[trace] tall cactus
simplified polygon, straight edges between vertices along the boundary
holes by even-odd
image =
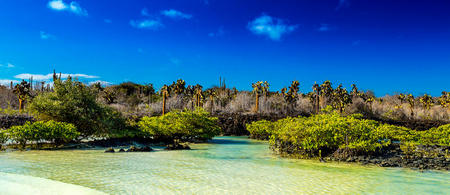
[[[252,83],[253,92],[255,95],[255,110],[254,110],[257,114],[259,111],[259,95],[263,90],[263,82],[261,81],[259,81],[255,83]]]
[[[168,89],[167,85],[164,85],[161,89],[161,94],[163,99],[162,100],[162,113],[163,117],[165,115],[166,105],[166,101],[168,94]]]
[[[14,88],[13,92],[18,96],[19,104],[19,110],[20,112],[23,110],[24,106],[24,101],[26,101],[29,96],[30,98],[30,90],[31,86],[30,83],[29,83],[24,80],[23,79],[21,83],[16,85]]]

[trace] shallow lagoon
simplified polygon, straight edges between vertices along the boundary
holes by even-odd
[[[34,151],[0,153],[0,191],[8,188],[9,192],[38,186],[29,186],[37,179],[43,188],[55,187],[48,189],[56,193],[65,188],[69,188],[74,192],[89,193],[130,194],[134,193],[155,194],[179,193],[188,194],[271,194],[314,194],[318,193],[375,194],[450,194],[450,172],[430,171],[423,172],[400,168],[385,168],[342,163],[321,163],[309,160],[282,159],[272,154],[268,147],[268,142],[250,140],[245,137],[217,137],[211,143],[203,144],[192,144],[193,151],[170,151],[158,150],[148,153],[103,153],[104,149],[82,150]],[[12,180],[12,178],[21,177],[21,179]],[[28,194],[24,189],[23,194]]]

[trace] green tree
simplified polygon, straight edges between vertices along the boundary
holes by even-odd
[[[100,104],[96,101],[97,95],[93,90],[77,80],[73,80],[70,76],[64,81],[55,76],[54,85],[54,91],[52,92],[39,94],[30,105],[30,109],[37,114],[38,117],[45,120],[53,120],[61,122],[67,122],[75,125],[82,136],[86,136],[97,135],[97,136],[106,135],[111,132],[125,128],[121,114],[109,107]]]
[[[169,144],[173,144],[175,148],[182,141],[188,141],[192,139],[210,139],[220,133],[220,129],[217,124],[217,117],[210,117],[208,112],[207,112],[202,109],[197,109],[193,111],[188,110],[180,111],[172,111],[163,116],[149,117],[143,117],[141,121],[137,122],[140,129],[156,139],[165,140],[169,140]]]

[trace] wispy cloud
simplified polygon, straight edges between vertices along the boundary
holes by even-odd
[[[24,74],[20,74],[13,77],[19,79],[28,79],[32,77],[33,77],[33,80],[40,81],[44,81],[51,80],[53,77],[53,73],[51,73],[44,75],[40,74],[36,74],[22,73]],[[91,79],[100,78],[97,76],[82,74],[75,74],[61,73],[61,74],[61,78],[64,79],[68,78],[70,76],[74,78],[82,78]],[[59,76],[60,74],[56,74]]]
[[[0,67],[10,68],[14,68],[16,66],[10,63],[6,63],[8,64],[0,64]]]
[[[223,26],[220,26],[222,27],[218,27],[220,28],[215,32],[208,33],[208,36],[211,37],[220,37],[224,35],[225,33],[224,28],[223,30]]]
[[[252,21],[249,22],[247,28],[252,32],[257,35],[267,36],[269,38],[276,41],[280,40],[283,35],[290,33],[297,29],[298,25],[289,25],[287,24],[281,19],[269,16],[269,15],[262,14],[261,16],[256,18]]]
[[[52,0],[48,2],[48,7],[51,9],[58,11],[66,11],[71,12],[78,15],[83,16],[88,16],[88,14],[87,10],[81,7],[77,2],[73,1],[68,4],[69,3],[66,3],[62,0]]]
[[[40,38],[44,40],[50,39],[54,39],[55,37],[55,36],[46,32],[42,31],[40,31]]]
[[[140,29],[144,29],[157,30],[165,26],[158,20],[151,19],[147,19],[145,20],[131,20],[130,23],[131,26]]]
[[[16,80],[2,79],[0,79],[0,85],[7,86],[9,86],[12,81],[14,85],[14,83],[18,83],[21,81]]]
[[[174,19],[191,19],[192,17],[192,15],[181,12],[173,9],[168,9],[170,10],[165,10],[161,11],[161,14],[167,17]]]
[[[320,32],[326,32],[331,30],[330,26],[327,24],[321,24],[319,28],[317,30]]]
[[[339,0],[339,2],[336,8],[334,9],[337,11],[343,8],[347,8],[351,5],[350,4],[349,0]]]
[[[91,85],[95,84],[100,83],[100,85],[104,86],[108,86],[112,84],[111,82],[99,80],[94,81],[90,82],[87,84]]]

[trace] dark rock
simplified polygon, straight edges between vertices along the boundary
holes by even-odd
[[[140,149],[142,150],[140,151],[144,152],[148,152],[153,151],[153,149],[147,146],[144,147]]]
[[[191,149],[188,145],[184,144],[180,144],[176,145],[170,145],[165,148],[165,150],[189,150]]]
[[[126,152],[122,147],[118,152]]]
[[[105,153],[114,153],[115,152],[113,148],[109,148],[105,150]]]
[[[140,150],[138,147],[132,146],[126,151],[129,152],[139,152]]]

